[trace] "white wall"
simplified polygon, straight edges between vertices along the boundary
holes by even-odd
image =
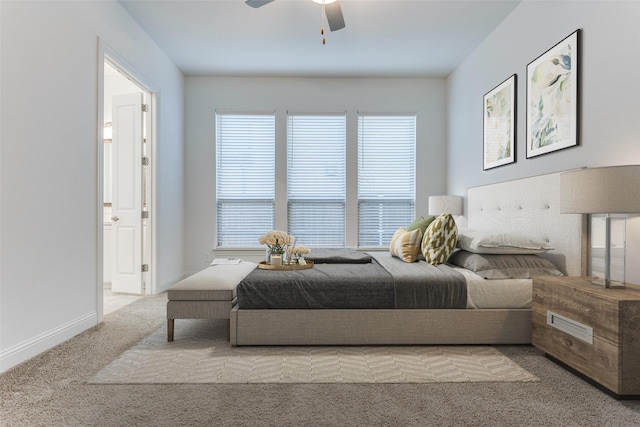
[[[1,120],[1,218],[0,325],[0,370],[4,370],[97,324],[98,262],[98,230],[102,228],[100,202],[97,198],[98,178],[98,127],[103,122],[98,113],[98,41],[100,37],[160,89],[160,126],[158,138],[158,211],[155,218],[158,224],[157,279],[159,287],[165,287],[182,274],[183,178],[183,118],[184,76],[117,2],[1,2]]]
[[[417,112],[417,193],[416,210],[418,214],[426,214],[428,196],[442,193],[445,189],[445,79],[308,78],[187,77],[186,100],[186,203],[185,264],[188,271],[196,271],[206,266],[204,254],[215,246],[215,157],[214,116],[216,109],[251,111],[276,111],[276,144],[286,147],[286,110],[321,112],[347,110],[347,156],[355,156],[357,143],[357,112]],[[280,159],[277,175],[277,192],[286,187],[286,159]],[[347,180],[352,192],[355,181],[355,171],[349,170]],[[354,222],[348,218],[347,231],[353,237]],[[356,245],[355,240],[347,235],[347,245]],[[276,227],[282,218],[281,213],[276,220]],[[217,251],[216,256],[224,255]]]
[[[626,1],[523,1],[503,22],[448,78],[448,125],[447,184],[450,194],[464,194],[469,187],[586,166],[591,167],[640,163],[640,86],[636,82],[640,65],[640,2]],[[581,66],[581,112],[580,125],[581,138],[579,146],[526,160],[525,147],[526,121],[526,65],[576,29],[582,29]],[[482,103],[483,95],[514,73],[518,74],[517,107],[517,163],[482,172]],[[628,222],[627,280],[640,284],[640,269],[636,261],[640,256],[640,222],[635,218]]]

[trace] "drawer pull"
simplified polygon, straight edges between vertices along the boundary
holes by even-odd
[[[547,324],[570,335],[588,343],[593,345],[593,328],[580,323],[551,311],[547,311]]]

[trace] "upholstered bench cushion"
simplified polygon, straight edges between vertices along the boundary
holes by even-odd
[[[231,301],[235,297],[237,284],[258,265],[256,263],[243,261],[238,264],[228,265],[217,265],[211,266],[182,280],[168,290],[168,300],[173,301]]]

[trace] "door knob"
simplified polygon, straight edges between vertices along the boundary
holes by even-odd
[[[112,219],[111,220],[115,222],[119,221],[119,217],[115,216],[114,216],[110,218]]]

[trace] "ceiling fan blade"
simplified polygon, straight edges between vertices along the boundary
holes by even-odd
[[[246,0],[245,3],[249,6],[254,8],[258,8],[267,4],[274,1],[275,0]]]
[[[336,2],[329,3],[324,5],[327,21],[329,25],[331,31],[336,31],[341,29],[345,27],[345,23],[341,9],[339,0],[334,1]]]

